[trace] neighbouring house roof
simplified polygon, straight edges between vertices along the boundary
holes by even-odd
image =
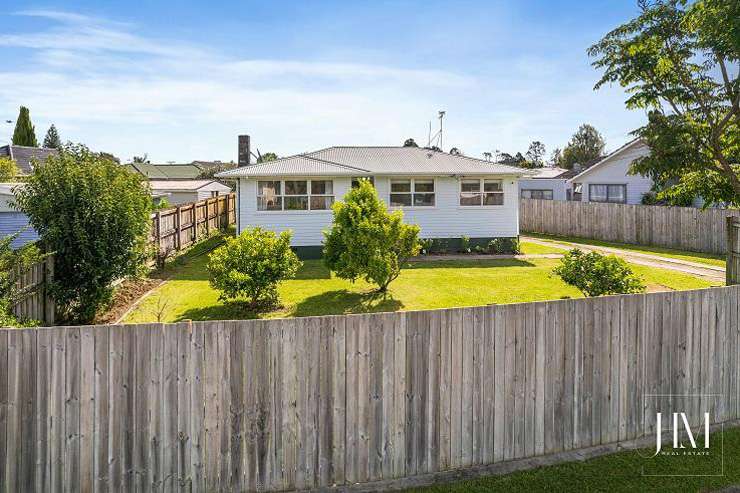
[[[194,161],[190,163],[162,164],[138,163],[132,163],[124,165],[129,169],[142,175],[150,180],[191,180],[196,179],[200,176],[202,172],[217,168],[226,168],[236,166],[234,163],[226,163],[219,161]]]
[[[570,171],[566,169],[557,167],[545,167],[532,170],[535,174],[528,178],[535,179],[549,179],[562,178],[562,175],[568,171]]]
[[[0,156],[10,157],[16,164],[20,170],[22,175],[27,175],[33,173],[32,160],[36,159],[38,161],[43,162],[51,155],[55,155],[59,152],[55,149],[14,145],[10,145],[0,146]]]
[[[197,178],[204,169],[194,164],[160,164],[138,163],[125,164],[127,168],[142,175],[150,180],[191,180]]]
[[[230,191],[231,188],[214,180],[153,180],[149,182],[152,191],[157,192],[166,191],[170,192],[183,191],[197,191],[204,188],[210,188],[218,190]]]
[[[576,173],[569,180],[570,182],[574,182],[591,172],[603,166],[611,161],[616,156],[629,149],[637,146],[635,145],[645,145],[641,138],[637,138],[629,142],[628,142],[619,148],[605,156],[597,159],[596,162]]]
[[[216,174],[219,178],[261,176],[306,176],[333,175],[337,176],[392,175],[510,175],[522,176],[532,174],[527,170],[516,167],[498,164],[478,159],[415,147],[375,147],[365,146],[341,147],[337,146],[254,165],[245,166]]]

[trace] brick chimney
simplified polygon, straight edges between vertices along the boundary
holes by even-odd
[[[251,164],[251,158],[250,135],[238,135],[238,167],[246,166]]]

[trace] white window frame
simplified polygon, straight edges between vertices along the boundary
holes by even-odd
[[[627,204],[627,184],[623,183],[589,183],[588,188],[589,202],[600,203],[604,203]],[[610,200],[609,191],[609,186],[614,187],[618,186],[623,188],[624,193],[623,196],[623,200],[618,201]],[[592,200],[592,189],[596,186],[602,186],[606,187],[606,200]]]
[[[437,180],[433,177],[399,177],[390,177],[388,183],[388,204],[391,209],[412,209],[429,210],[437,207],[436,193],[437,187]],[[409,195],[411,198],[411,205],[391,205],[391,195]],[[410,181],[410,192],[392,192],[392,185],[394,181]],[[434,203],[431,205],[414,205],[414,195],[433,195],[433,199]],[[433,185],[433,192],[416,192],[416,180],[428,182],[431,181]]]
[[[521,189],[520,194],[521,199],[522,198],[526,198],[523,196],[525,192],[529,192],[530,193],[530,197],[527,198],[534,198],[532,197],[531,197],[532,192],[539,192],[541,193],[548,192],[550,193],[550,197],[549,199],[545,198],[541,198],[537,200],[554,200],[554,190],[552,189]]]
[[[290,214],[296,213],[300,214],[311,213],[332,213],[331,205],[328,209],[311,209],[311,197],[332,197],[332,204],[336,199],[335,193],[327,194],[312,194],[312,181],[322,182],[327,181],[332,182],[332,192],[334,192],[335,182],[333,178],[312,179],[304,178],[274,179],[267,178],[263,179],[256,179],[256,212],[260,214],[273,214],[277,213]],[[281,209],[273,210],[265,210],[259,209],[259,202],[262,195],[258,194],[260,190],[259,185],[260,181],[275,182],[280,182],[280,194],[276,194],[275,197],[280,197]],[[305,181],[307,186],[306,194],[294,195],[296,194],[286,194],[285,182],[294,182]],[[307,197],[307,209],[286,209],[286,197]]]
[[[490,178],[492,177],[485,178],[463,177],[459,179],[458,194],[458,207],[467,209],[470,208],[499,208],[506,205],[506,201],[504,187],[505,180],[502,178]],[[479,192],[475,192],[480,194],[480,203],[473,205],[468,204],[464,205],[460,203],[463,193],[462,189],[463,181],[472,181],[477,179],[479,182]],[[495,194],[501,194],[502,198],[502,203],[498,204],[484,205],[484,198],[485,194]],[[485,192],[485,180],[492,181],[497,181],[501,183],[501,190],[496,192]]]

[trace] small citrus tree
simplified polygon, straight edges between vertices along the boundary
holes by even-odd
[[[242,231],[239,236],[227,238],[226,244],[213,251],[209,257],[208,269],[211,275],[210,283],[213,288],[221,291],[219,298],[224,301],[241,297],[249,298],[251,307],[262,307],[274,305],[278,299],[277,289],[279,282],[294,277],[302,264],[290,247],[291,231],[284,231],[278,235],[271,231],[264,230],[259,227]]]
[[[326,266],[341,278],[353,281],[360,278],[377,285],[381,293],[387,291],[388,285],[399,276],[401,267],[408,258],[418,254],[420,250],[419,233],[419,226],[404,224],[402,211],[388,212],[384,203],[380,200],[374,187],[368,180],[361,180],[359,187],[352,190],[345,196],[344,201],[335,203],[333,207],[334,216],[332,228],[324,233],[325,237],[323,254]]]
[[[561,260],[561,264],[553,269],[553,273],[559,276],[564,282],[577,288],[586,296],[591,297],[612,294],[640,293],[645,291],[645,286],[642,281],[631,269],[625,261],[613,255],[605,256],[595,252],[585,253],[579,249],[572,249]]]

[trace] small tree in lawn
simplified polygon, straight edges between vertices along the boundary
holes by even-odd
[[[564,282],[577,288],[585,295],[591,297],[613,294],[639,293],[645,291],[645,287],[641,280],[631,269],[625,261],[613,255],[605,256],[595,252],[585,253],[579,249],[572,249],[561,260],[561,264],[553,269],[553,273],[559,276]]]
[[[58,155],[49,156],[45,162],[36,164],[24,187],[16,190],[16,203],[27,216],[48,251],[55,254],[55,279],[51,286],[61,320],[72,323],[90,323],[99,310],[109,302],[113,291],[111,284],[118,279],[139,273],[146,256],[147,235],[149,230],[152,201],[148,187],[142,184],[140,176],[90,151],[84,145],[65,145]]]
[[[273,306],[278,300],[277,287],[281,281],[294,277],[302,264],[290,247],[291,231],[284,231],[278,235],[271,231],[264,230],[259,227],[245,231],[236,237],[227,238],[225,245],[220,247],[210,254],[208,268],[211,276],[210,285],[221,292],[219,299],[225,301],[242,297],[248,298],[252,308]]]
[[[404,224],[402,211],[388,212],[386,206],[379,198],[375,189],[368,180],[361,180],[359,187],[353,189],[345,196],[344,201],[335,203],[333,207],[334,217],[332,228],[325,232],[324,253],[325,264],[341,278],[353,281],[360,278],[377,285],[380,292],[386,292],[389,284],[399,276],[401,267],[408,258],[418,254],[420,249],[419,226]]]

